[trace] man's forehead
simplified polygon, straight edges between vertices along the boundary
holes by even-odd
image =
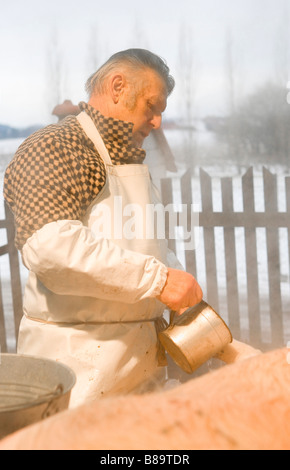
[[[154,70],[149,68],[146,68],[142,70],[141,75],[144,80],[145,81],[143,82],[152,87],[160,88],[166,90],[166,84],[164,79],[158,72]]]
[[[148,73],[146,83],[147,86],[144,87],[144,91],[148,98],[150,97],[153,100],[162,107],[166,107],[167,101],[167,88],[165,83],[162,77],[159,76],[156,72],[152,71],[150,72],[152,73]]]
[[[165,110],[167,106],[167,98],[166,94],[162,92],[162,93],[158,95],[154,95],[152,96],[152,100],[155,104],[157,106],[160,108],[161,112],[165,111]]]
[[[145,95],[147,99],[152,101],[162,109],[164,108],[165,109],[167,105],[167,96],[166,87],[161,85],[157,85],[147,89],[147,94],[145,91]]]

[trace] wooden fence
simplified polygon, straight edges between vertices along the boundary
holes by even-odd
[[[8,206],[4,203],[5,211],[5,219],[0,221],[0,229],[4,229],[6,233],[7,242],[0,247],[0,253],[1,259],[8,255],[8,265],[9,273],[6,272],[7,264],[5,264],[5,271],[3,268],[3,263],[1,263],[0,292],[0,352],[14,352],[22,313],[22,286],[19,261],[19,255],[14,243],[15,232],[14,227],[14,218]]]
[[[201,205],[199,219],[201,241],[198,248],[184,253],[184,263],[187,270],[197,277],[205,280],[205,285],[201,283],[206,292],[206,300],[223,316],[226,309],[228,323],[235,338],[246,341],[264,350],[284,346],[290,338],[289,269],[286,276],[281,270],[281,257],[287,257],[287,268],[289,268],[290,239],[289,235],[290,223],[290,178],[285,176],[285,212],[278,211],[278,200],[277,177],[265,168],[263,170],[263,197],[264,212],[256,211],[255,206],[254,173],[251,167],[241,179],[243,210],[234,212],[233,194],[234,195],[233,178],[223,176],[220,180],[222,206],[221,211],[213,211],[214,199],[217,195],[213,193],[212,183],[213,179],[201,168],[199,175],[200,197]],[[188,171],[181,179],[180,184],[181,202],[189,207],[194,203],[193,196],[194,181]],[[223,238],[223,254],[225,269],[225,290],[219,288],[219,276],[217,266],[217,259],[222,254],[217,252],[217,227],[222,229],[219,233]],[[258,258],[259,250],[264,250],[268,282],[267,293],[259,281]],[[165,205],[172,203],[173,186],[171,178],[161,181],[162,200]],[[239,289],[239,280],[240,268],[237,255],[241,249],[245,254],[245,280],[246,289]],[[258,239],[258,231],[261,227],[265,230],[264,247]],[[286,232],[287,248],[281,246],[281,228]],[[197,261],[202,247],[204,256],[204,267],[200,268]],[[236,236],[236,229],[244,230],[244,235],[237,245]],[[170,240],[170,248],[176,252],[176,240]],[[286,293],[282,295],[282,281],[284,282],[283,289]]]
[[[213,178],[201,168],[198,178],[193,178],[188,171],[178,182],[180,189],[180,199],[189,209],[194,202],[195,185],[199,185],[200,201],[199,225],[200,229],[200,242],[197,249],[183,251],[182,256],[186,269],[197,277],[205,291],[205,298],[227,321],[235,338],[248,342],[265,350],[284,346],[290,338],[289,262],[290,244],[289,230],[290,226],[290,177],[285,177],[285,211],[278,209],[278,199],[277,176],[263,168],[263,190],[262,199],[264,211],[257,211],[255,207],[256,194],[255,194],[253,169],[251,167],[241,178],[243,210],[236,211],[234,205],[234,179],[227,177],[220,178],[222,208],[218,211],[214,208],[216,193],[213,189]],[[6,220],[0,221],[0,228],[7,230],[7,245],[0,247],[0,255],[8,254],[11,274],[12,310],[14,314],[14,327],[13,334],[17,335],[22,308],[21,287],[18,256],[13,243],[14,232],[12,216],[6,207]],[[4,326],[11,311],[5,311],[8,301],[0,294],[0,343],[2,352],[7,349],[7,331]],[[165,179],[160,182],[164,206],[174,202],[174,179]],[[267,279],[267,290],[261,289],[259,251],[264,248],[266,262],[263,274]],[[239,260],[241,251],[245,256],[243,288],[240,284],[242,267]],[[218,262],[222,257],[224,266],[224,287],[221,283]],[[170,239],[169,247],[178,252],[178,244],[175,239]],[[243,235],[237,243],[236,236],[237,230],[243,230]],[[260,228],[264,230],[265,236],[263,240],[258,237]],[[222,248],[217,243],[217,236],[222,237]],[[281,245],[281,230],[283,230],[284,246]],[[3,289],[3,296],[7,295],[7,289]],[[283,259],[283,271],[280,263]]]

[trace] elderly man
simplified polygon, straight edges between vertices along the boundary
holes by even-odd
[[[169,263],[165,241],[150,237],[132,237],[121,231],[117,223],[122,208],[134,203],[146,214],[146,207],[157,200],[147,167],[142,163],[146,155],[141,145],[152,129],[159,128],[168,97],[175,84],[164,61],[151,52],[140,49],[131,49],[114,55],[87,81],[88,103],[80,103],[80,115],[68,117],[57,125],[51,125],[31,136],[21,145],[6,171],[4,194],[14,214],[16,227],[16,244],[30,273],[24,296],[24,314],[21,324],[18,345],[18,352],[56,359],[72,367],[77,374],[77,383],[72,395],[72,407],[104,396],[141,391],[142,387],[164,378],[164,365],[158,353],[157,327],[166,306],[178,312],[202,300],[202,291],[194,277]],[[109,227],[101,229],[104,224],[104,213]]]

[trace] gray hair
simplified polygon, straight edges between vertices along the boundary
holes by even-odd
[[[100,93],[104,93],[106,80],[111,72],[120,68],[120,66],[128,66],[133,71],[139,70],[143,68],[149,68],[157,73],[164,81],[167,88],[168,96],[171,94],[174,88],[175,84],[174,78],[170,74],[169,68],[163,59],[150,51],[143,49],[130,49],[116,53],[112,56],[87,80],[85,88],[89,96],[91,96],[95,90]]]

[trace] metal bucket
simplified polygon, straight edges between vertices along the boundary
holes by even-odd
[[[75,384],[76,380],[75,374],[71,369],[64,365],[55,361],[37,357],[13,354],[0,354],[0,439],[24,427],[40,421],[68,408],[72,388]]]
[[[203,364],[220,352],[225,346],[233,341],[232,335],[229,329],[221,317],[205,302],[203,301],[194,307],[190,308],[180,316],[174,319],[168,328],[159,334],[159,340],[168,353],[177,365],[187,373],[191,374]]]

